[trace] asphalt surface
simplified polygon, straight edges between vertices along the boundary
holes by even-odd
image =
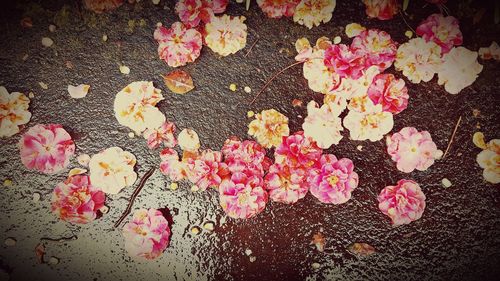
[[[136,201],[134,208],[168,208],[173,219],[171,243],[161,258],[153,261],[134,261],[125,252],[121,232],[112,226],[124,210],[134,188],[126,188],[118,195],[108,197],[109,213],[87,225],[77,226],[59,221],[50,211],[50,195],[55,185],[66,178],[66,171],[50,176],[26,170],[20,160],[17,144],[20,134],[0,141],[0,180],[12,179],[13,187],[0,187],[0,259],[1,277],[15,280],[392,280],[494,280],[500,276],[500,188],[485,182],[475,159],[480,150],[472,144],[472,134],[477,131],[484,132],[488,140],[500,136],[499,108],[500,70],[498,61],[479,61],[485,66],[475,83],[457,95],[447,94],[436,80],[416,85],[407,82],[410,98],[408,109],[395,117],[394,132],[408,125],[429,131],[438,147],[444,151],[457,120],[461,115],[462,121],[448,156],[424,172],[401,173],[386,154],[384,142],[350,141],[346,130],[340,144],[327,151],[353,160],[361,181],[351,200],[339,206],[324,205],[310,194],[294,205],[269,203],[264,212],[252,219],[243,221],[227,218],[219,206],[217,191],[191,192],[189,183],[182,183],[177,191],[168,190],[168,179],[157,170],[150,179]],[[289,117],[291,132],[299,130],[306,114],[305,106],[293,108],[292,99],[321,101],[323,97],[308,88],[300,66],[290,69],[273,82],[255,104],[248,105],[254,95],[272,74],[293,62],[295,39],[305,36],[313,43],[319,36],[341,36],[344,42],[349,42],[343,31],[345,25],[352,22],[387,31],[398,42],[407,41],[403,33],[408,29],[400,15],[389,21],[367,20],[361,1],[338,1],[331,22],[311,30],[295,24],[290,19],[274,20],[266,18],[254,3],[248,12],[242,4],[230,3],[227,14],[244,15],[250,31],[246,48],[232,56],[220,57],[205,46],[198,61],[182,68],[192,75],[197,88],[186,95],[174,95],[164,86],[161,75],[172,70],[157,57],[157,45],[152,36],[157,21],[167,26],[179,19],[173,11],[174,1],[162,1],[158,7],[145,0],[135,5],[126,4],[112,13],[97,15],[79,8],[76,1],[68,3],[67,17],[61,11],[63,1],[44,1],[37,6],[20,2],[1,8],[0,33],[0,83],[10,91],[35,92],[29,108],[33,115],[28,127],[41,123],[60,123],[72,135],[77,147],[76,155],[83,153],[91,155],[111,146],[120,146],[137,156],[136,170],[140,178],[150,167],[159,165],[159,150],[150,151],[141,137],[129,138],[129,130],[118,124],[113,112],[114,95],[131,82],[141,80],[153,81],[166,98],[158,106],[178,128],[193,128],[199,134],[203,148],[220,149],[225,139],[232,135],[247,139],[248,111],[275,108]],[[392,228],[388,218],[378,210],[376,197],[384,186],[394,184],[401,178],[413,179],[419,183],[428,199],[423,218],[408,225]],[[461,24],[465,47],[475,51],[500,38],[500,25],[493,25],[493,12],[489,7],[478,24],[473,25],[471,17],[462,17]],[[408,23],[414,27],[438,8],[416,0],[410,1]],[[37,264],[34,248],[42,237],[56,238],[77,236],[76,240],[45,242],[47,258],[58,257],[57,265]],[[353,242],[364,242],[376,247],[376,253],[367,257],[354,256],[347,249]],[[82,83],[92,85],[87,98],[72,100],[66,90],[68,84],[76,85]],[[326,239],[325,252],[319,252],[309,242],[321,228]],[[215,231],[192,235],[190,229],[210,221],[215,223]],[[23,28],[19,23],[24,14],[33,17],[33,28]],[[55,42],[53,47],[45,48],[40,44],[43,36],[51,37]],[[120,63],[131,68],[129,76],[119,73]],[[17,245],[9,247],[2,242],[9,237],[15,238]],[[440,182],[445,176],[454,184],[445,189]],[[55,22],[58,26],[56,33],[49,32],[48,25]],[[238,85],[236,93],[227,89],[232,82]],[[41,201],[33,202],[33,193],[41,193]],[[245,55],[254,41],[259,40],[246,58]],[[250,95],[243,91],[244,85],[253,88]],[[248,249],[252,251],[253,263],[244,251]],[[40,88],[39,81],[48,84],[48,90]],[[458,14],[457,7],[450,4],[452,14]],[[130,28],[129,20],[136,20],[137,26]],[[79,166],[74,158],[69,168]],[[107,42],[100,40],[105,33],[109,38]],[[476,117],[472,110],[480,110]]]

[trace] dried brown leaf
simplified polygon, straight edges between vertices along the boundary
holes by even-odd
[[[192,78],[187,72],[180,70],[176,70],[171,72],[164,76],[163,76],[166,86],[173,92],[177,94],[184,94],[194,89],[194,84]]]
[[[358,255],[364,256],[368,256],[374,254],[376,251],[374,247],[366,243],[354,243],[348,247],[348,250],[352,253]]]

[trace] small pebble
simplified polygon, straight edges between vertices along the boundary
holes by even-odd
[[[130,68],[124,65],[121,65],[119,68],[120,72],[123,74],[128,75],[130,72]]]
[[[246,87],[245,85],[244,90],[246,93],[251,93],[251,88],[247,86]]]
[[[209,231],[213,231],[215,229],[214,224],[215,223],[209,222],[208,222],[204,224],[203,227],[205,230]]]
[[[59,259],[55,257],[51,256],[48,262],[48,263],[52,265],[55,265],[59,263]]]
[[[413,36],[413,32],[409,30],[408,29],[405,33],[405,36],[408,38],[412,38]]]
[[[54,43],[52,39],[48,37],[43,37],[41,43],[42,41],[42,45],[45,47],[51,47],[53,44]]]
[[[48,28],[50,32],[55,32],[56,30],[56,26],[52,24],[50,24]]]
[[[446,188],[451,187],[449,186],[453,186],[452,185],[451,181],[446,178],[443,178],[442,181],[442,185]]]
[[[81,165],[85,167],[87,167],[88,164],[90,160],[90,156],[87,154],[82,154],[77,157],[77,162]]]
[[[170,185],[170,189],[174,191],[178,189],[179,186],[178,185],[176,182],[172,182]]]
[[[35,192],[32,196],[33,196],[32,199],[35,203],[36,202],[40,201],[41,197],[40,193]]]
[[[311,265],[313,269],[319,269],[320,268],[320,264],[315,262],[316,263],[312,263],[312,265]]]
[[[129,138],[134,138],[135,136],[134,132],[129,132],[128,135]]]
[[[39,82],[40,87],[45,90],[47,90],[48,89],[48,85],[47,84],[43,82]]]
[[[459,157],[463,155],[460,151],[457,155],[458,157],[459,155]]]
[[[362,145],[358,145],[357,148],[357,150],[362,151],[363,147]]]
[[[194,235],[198,235],[201,231],[201,229],[199,227],[195,226],[191,228],[191,233]]]
[[[247,117],[250,118],[254,116],[255,115],[254,111],[248,111],[247,113]]]
[[[252,263],[256,261],[256,257],[254,256],[250,256],[249,260],[251,261],[249,262],[253,262]]]
[[[13,182],[12,184],[12,180],[8,179],[5,179],[3,185],[7,187],[8,187],[12,186]]]
[[[105,214],[109,212],[109,207],[105,205],[103,206],[99,209],[103,215],[104,214]]]
[[[102,41],[105,42],[108,40],[108,37],[105,33],[102,37]]]
[[[152,2],[154,5],[158,5],[160,2],[160,0],[152,0]]]
[[[335,44],[339,44],[341,41],[341,37],[340,36],[336,36],[333,40],[334,45]]]
[[[13,238],[10,237],[8,238],[4,241],[5,245],[11,247],[16,245],[17,241]]]
[[[252,250],[248,249],[246,249],[245,252],[246,255],[249,256],[252,254]]]
[[[236,84],[232,83],[234,84],[230,84],[229,89],[234,92],[238,89],[237,88]]]
[[[33,92],[29,92],[28,97],[31,99],[33,99],[35,96]]]

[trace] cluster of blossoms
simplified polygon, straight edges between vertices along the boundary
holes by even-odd
[[[5,137],[10,137],[14,135],[19,132],[19,126],[23,125],[29,122],[31,114],[28,110],[30,99],[23,94],[18,92],[9,93],[5,87],[0,86],[0,138]]]
[[[483,178],[487,181],[491,183],[496,184],[500,183],[500,139],[493,139],[486,143],[485,143],[483,134],[479,132],[474,134],[473,140],[475,145],[483,150],[477,156],[476,160],[480,167],[483,168]]]
[[[191,28],[196,27],[201,23],[209,23],[213,18],[215,14],[219,14],[225,12],[226,8],[228,4],[228,0],[180,0],[176,3],[175,10],[178,15],[181,21],[187,26]]]
[[[315,26],[318,26],[322,23],[326,23],[330,21],[337,2],[334,0],[257,0],[258,5],[266,15],[270,18],[293,17],[293,21],[310,29]]]
[[[440,14],[432,14],[417,27],[416,32],[420,37],[414,38],[403,44],[398,49],[395,64],[396,69],[402,71],[405,76],[413,83],[427,82],[431,80],[437,72],[438,76],[438,85],[444,85],[446,91],[452,94],[456,94],[466,87],[472,84],[482,70],[482,66],[477,61],[478,53],[467,49],[463,47],[454,47],[462,44],[462,34],[459,28],[459,24],[457,19],[451,16],[444,16]]]
[[[426,198],[419,185],[415,181],[403,179],[398,181],[397,185],[385,187],[378,196],[379,207],[380,211],[391,219],[393,226],[397,226],[410,223],[411,222],[420,219],[425,209],[425,200]]]

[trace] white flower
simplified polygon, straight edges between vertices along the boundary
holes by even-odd
[[[247,27],[243,22],[247,19],[243,16],[237,17],[231,17],[227,15],[223,15],[219,17],[215,16],[211,17],[211,22],[207,24],[205,28],[206,32],[205,41],[208,47],[213,51],[223,56],[233,54],[242,49],[246,46],[247,31]]]
[[[487,145],[485,145],[485,149],[477,155],[477,162],[483,170],[483,176],[485,180],[491,183],[496,184],[500,183],[500,139],[491,139]]]
[[[367,70],[363,71],[363,75],[357,79],[346,78],[342,79],[341,83],[338,88],[330,92],[330,94],[335,94],[343,97],[347,99],[351,99],[353,98],[366,96],[369,88],[375,76],[380,73],[380,72],[377,66],[370,66]]]
[[[484,67],[477,62],[478,53],[467,49],[463,47],[452,48],[452,50],[443,56],[443,62],[438,71],[438,85],[444,85],[446,91],[452,94],[458,94],[461,90],[470,85],[474,82]]]
[[[329,104],[325,104],[320,107],[318,105],[315,101],[310,101],[307,106],[308,116],[306,117],[302,126],[305,137],[311,137],[317,144],[320,148],[327,149],[333,144],[338,144],[343,137],[340,132],[343,130],[341,119],[337,116],[341,113],[338,110],[334,111],[339,107],[330,107]]]
[[[19,132],[19,126],[28,123],[31,117],[31,114],[28,110],[30,99],[23,94],[18,92],[14,92],[9,94],[6,88],[0,85],[0,137],[9,137]]]
[[[137,179],[137,175],[134,171],[134,166],[136,163],[136,159],[134,155],[129,152],[125,151],[118,147],[111,147],[97,154],[93,155],[89,163],[90,175],[90,179],[93,185],[101,188],[103,192],[110,194],[117,194],[124,188],[127,186],[131,186]]]
[[[382,105],[379,104],[374,107],[373,112],[364,112],[364,113],[353,110],[349,111],[349,112],[343,121],[344,126],[349,130],[351,139],[356,140],[364,140],[368,139],[373,142],[382,139],[384,135],[390,132],[394,125],[392,113],[382,111]]]
[[[190,129],[183,129],[178,136],[177,141],[182,150],[187,151],[193,152],[198,151],[198,150],[200,146],[200,141],[198,135],[194,130]]]
[[[336,0],[302,0],[297,6],[294,13],[293,20],[301,25],[304,25],[310,29],[314,26],[319,26],[322,22],[325,23],[329,22],[331,20],[333,11],[334,11],[336,4]]]
[[[398,48],[395,62],[394,63],[396,70],[403,71],[403,74],[413,83],[419,83],[422,81],[427,82],[431,80],[436,72],[441,62],[441,47],[432,41],[426,42],[423,38],[417,37],[419,38],[414,38],[403,44]]]

